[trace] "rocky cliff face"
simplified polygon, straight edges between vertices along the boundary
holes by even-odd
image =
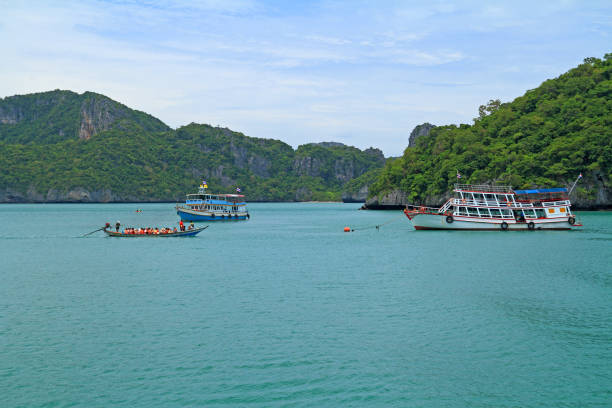
[[[18,108],[11,106],[0,106],[0,124],[6,124],[13,125],[18,123],[22,118],[22,112],[19,111]]]
[[[127,116],[126,112],[121,110],[118,105],[109,99],[104,97],[89,97],[81,103],[80,112],[80,126],[78,135],[79,139],[88,140],[94,135],[102,131],[110,129],[115,123],[123,119]]]
[[[54,143],[68,139],[76,139],[87,140],[99,133],[117,126],[136,126],[148,131],[166,131],[170,128],[157,119],[142,112],[133,110],[105,96],[91,92],[80,94],[69,91],[56,90],[54,91],[23,95],[17,95],[0,99],[0,139],[12,143]]]
[[[121,202],[146,202],[173,201],[178,198],[169,196],[153,199],[147,199],[142,197],[130,196],[120,196],[110,190],[105,189],[101,190],[89,190],[85,188],[79,187],[64,191],[60,191],[55,189],[51,189],[45,192],[40,192],[31,186],[26,192],[21,192],[10,188],[0,189],[0,203],[77,203],[98,203]]]
[[[362,209],[383,210],[393,210],[405,208],[407,202],[406,197],[406,193],[398,190],[395,190],[381,197],[376,196],[366,200],[365,204],[362,207]]]
[[[292,168],[295,173],[300,176],[306,175],[313,177],[319,177],[321,174],[322,160],[314,157],[307,156],[294,159]]]
[[[234,164],[240,168],[247,168],[256,175],[260,177],[266,178],[270,177],[270,172],[271,162],[264,157],[253,153],[243,146],[235,146],[234,143],[230,143],[230,150],[234,160]]]
[[[415,127],[409,136],[408,147],[412,147],[415,146],[416,140],[416,139],[420,137],[424,137],[428,136],[431,131],[436,126],[426,122],[422,124]]]
[[[590,173],[586,173],[583,179],[578,182],[570,197],[574,209],[596,210],[601,209],[612,209],[612,185],[606,181],[605,175],[597,171]],[[567,188],[570,189],[573,182],[565,184]]]
[[[576,186],[570,197],[573,210],[601,210],[612,209],[612,187],[605,180],[604,175],[598,172],[587,173],[586,175]],[[404,208],[408,204],[438,207],[444,204],[452,194],[452,190],[443,195],[426,197],[422,202],[408,202],[406,192],[395,190],[381,197],[375,196],[366,200],[363,209],[386,210],[392,210]],[[567,182],[564,186],[569,190],[574,182]],[[540,188],[546,188],[551,186],[540,186]]]
[[[362,203],[366,202],[368,196],[369,190],[369,185],[364,185],[356,192],[352,192],[344,191],[342,194],[342,201],[346,203]]]
[[[265,201],[284,200],[338,200],[343,185],[372,168],[382,168],[385,158],[380,150],[371,148],[364,151],[341,143],[329,142],[301,146],[296,150],[280,140],[253,138],[229,129],[193,123],[175,130],[170,129],[160,121],[145,113],[133,110],[102,95],[88,92],[81,94],[60,90],[0,99],[0,202],[111,202],[134,201],[171,201],[184,198],[184,194],[193,191],[194,184],[205,178],[214,191],[229,192],[240,186],[249,199]]]

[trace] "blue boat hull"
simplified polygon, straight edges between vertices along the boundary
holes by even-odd
[[[189,237],[194,236],[208,227],[209,226],[204,226],[204,227],[191,230],[180,231],[163,234],[127,234],[119,232],[115,232],[105,229],[102,230],[106,235],[110,237],[133,238],[160,238],[183,237]]]
[[[224,221],[247,220],[249,215],[234,215],[236,214],[228,215],[221,215],[197,214],[190,212],[183,211],[179,208],[177,210],[177,214],[181,220],[186,221],[201,222],[220,221]]]

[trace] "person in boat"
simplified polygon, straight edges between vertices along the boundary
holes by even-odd
[[[119,232],[120,226],[121,226],[120,221],[117,221],[115,225],[116,231],[117,232]]]
[[[173,233],[179,232],[178,231],[176,227],[175,228],[174,226]]]
[[[191,222],[188,228],[189,230],[193,230],[195,227],[193,222]]]
[[[185,231],[185,227],[183,222],[181,219],[179,223],[180,229],[181,231]]]

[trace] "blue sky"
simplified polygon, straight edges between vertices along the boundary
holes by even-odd
[[[469,123],[477,116],[478,106],[496,97],[506,102],[581,63],[586,56],[601,57],[612,50],[612,2],[608,1],[358,1],[205,0],[201,1],[63,1],[0,1],[0,97],[56,89],[100,92],[133,108],[148,112],[175,128],[192,122],[223,126],[256,137],[280,139],[294,146],[308,142],[337,141],[363,148],[380,147],[386,155],[401,155],[411,130],[420,123],[448,124]]]

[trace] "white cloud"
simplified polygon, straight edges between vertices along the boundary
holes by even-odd
[[[433,1],[425,4],[350,2],[287,3],[281,6],[263,1],[131,1],[114,2],[94,1],[55,3],[40,1],[5,4],[0,15],[0,47],[3,53],[0,68],[0,96],[62,88],[81,92],[90,90],[102,93],[129,106],[152,114],[174,127],[194,121],[222,125],[252,136],[281,139],[295,146],[312,141],[339,140],[360,147],[379,146],[388,154],[398,155],[403,150],[412,127],[426,121],[438,124],[468,122],[477,114],[477,106],[492,98],[512,99],[551,76],[558,75],[587,56],[601,56],[610,49],[605,37],[610,33],[610,6],[589,7],[577,2],[556,5],[508,2],[482,9],[481,3]],[[588,31],[590,21],[599,32]],[[548,22],[551,15],[555,15],[555,25]]]

